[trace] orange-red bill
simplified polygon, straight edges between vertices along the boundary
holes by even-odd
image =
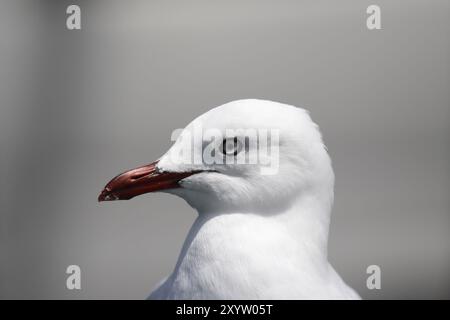
[[[151,192],[175,188],[179,187],[178,181],[198,172],[160,172],[156,166],[158,161],[125,172],[115,177],[107,184],[98,197],[99,202],[104,201],[127,200],[139,195]]]

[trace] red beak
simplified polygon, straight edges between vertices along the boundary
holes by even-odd
[[[98,197],[98,201],[127,200],[139,195],[151,192],[180,187],[178,183],[181,180],[198,172],[159,172],[156,166],[158,161],[125,172],[115,177],[107,184]]]

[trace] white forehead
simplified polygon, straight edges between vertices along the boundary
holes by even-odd
[[[219,130],[232,129],[263,129],[274,128],[282,130],[298,131],[299,129],[303,129],[315,126],[311,120],[307,112],[303,109],[288,105],[271,101],[254,99],[244,99],[230,102],[214,108],[195,119],[186,129],[190,129],[194,122],[201,123],[204,129],[214,128]]]

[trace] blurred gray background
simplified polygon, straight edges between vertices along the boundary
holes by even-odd
[[[169,148],[172,129],[183,127],[193,118],[215,106],[238,98],[264,98],[306,107],[320,126],[332,157],[336,176],[336,200],[330,235],[330,259],[343,278],[366,299],[450,298],[450,0],[397,1],[334,0],[286,1],[33,1],[1,0],[0,5],[0,211],[0,298],[64,298],[145,298],[158,280],[171,272],[195,213],[183,200],[167,194],[145,195],[130,201],[98,204],[96,198],[104,184],[119,172],[154,160]],[[80,5],[82,12],[82,31],[66,30],[66,7],[73,3]],[[366,7],[371,4],[381,5],[382,31],[369,31],[366,27]],[[80,265],[82,290],[67,291],[65,269],[70,264]],[[372,264],[380,265],[382,273],[382,290],[366,289],[366,267]]]

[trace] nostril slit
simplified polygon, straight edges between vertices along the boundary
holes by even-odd
[[[148,175],[149,174],[145,172],[143,173],[138,173],[134,174],[131,176],[131,180],[137,180],[143,177]]]

